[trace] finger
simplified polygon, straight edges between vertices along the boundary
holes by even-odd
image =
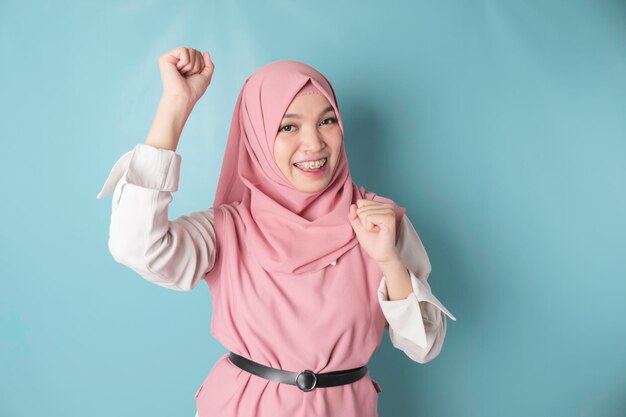
[[[359,216],[361,223],[365,224],[367,230],[371,230],[375,225],[381,226],[385,226],[386,228],[390,228],[392,223],[395,219],[387,213],[369,212],[365,214],[359,214]]]
[[[349,207],[348,217],[351,221],[352,220],[355,218],[355,211],[354,209],[355,205],[353,204],[352,203]]]
[[[199,72],[201,67],[203,64],[203,60],[200,52],[196,50],[195,49],[193,54],[194,58],[193,65],[191,71],[194,75],[195,74]]]
[[[358,199],[357,202],[357,206],[360,207],[371,206],[375,205],[382,206],[387,206],[393,208],[393,205],[388,203],[384,203],[372,200],[364,199]]]
[[[368,210],[383,210],[394,211],[394,207],[391,206],[387,204],[366,204],[357,208],[357,210],[361,211]]]
[[[214,65],[210,57],[210,55],[208,51],[204,51],[206,52],[203,55],[204,63],[205,65],[201,72],[202,75],[207,76],[207,77],[212,76],[214,69]]]
[[[348,218],[352,221],[356,220],[358,217],[358,216],[355,203],[350,205],[349,214]]]
[[[186,71],[187,71],[186,75],[191,75],[194,73],[194,69],[196,66],[197,59],[196,56],[196,52],[193,50],[191,50],[190,55],[190,61],[188,65],[186,67]]]
[[[192,69],[195,62],[195,54],[192,50],[190,53],[189,51],[189,62],[183,67],[182,72],[186,74],[190,73],[191,69]]]
[[[189,60],[189,53],[187,49],[188,48],[182,48],[180,52],[178,64],[177,62],[176,66],[180,73],[181,71],[188,64]]]
[[[171,51],[159,57],[158,61],[161,73],[163,75],[167,74],[167,76],[176,78],[181,76],[177,67],[176,66],[179,61],[179,51]]]
[[[359,230],[362,229],[362,225],[358,215],[357,216],[356,210],[356,206],[355,204],[351,204],[349,214],[349,219],[352,225],[355,230]]]
[[[371,219],[370,215],[367,213],[357,213],[360,223],[363,227],[365,230],[369,231],[373,228],[374,224]]]
[[[371,214],[385,214],[390,216],[394,216],[394,210],[389,208],[382,208],[378,206],[368,206],[370,207],[365,207],[357,209],[357,213],[360,215]]]
[[[373,231],[375,228],[376,224],[373,222],[368,218],[364,219],[361,219],[361,223],[366,231]]]
[[[357,215],[362,219],[364,219],[368,217],[374,217],[374,216],[378,218],[382,216],[387,218],[392,219],[395,221],[395,217],[393,213],[387,209],[379,210],[373,209],[369,209],[371,210],[363,211],[357,211]]]
[[[199,51],[194,51],[194,62],[192,67],[190,71],[190,74],[196,74],[200,72],[202,68],[203,64],[203,59]]]
[[[190,59],[186,52],[182,52],[184,53],[181,53],[181,59],[177,65],[177,68],[180,74],[183,75],[186,73],[185,68],[188,64]]]
[[[376,202],[372,200],[364,199],[358,199],[356,202],[358,208],[363,207],[367,205],[376,204]]]
[[[179,61],[178,55],[171,51],[170,51],[160,56],[158,60],[160,66],[161,65],[166,63],[170,63],[176,65]]]

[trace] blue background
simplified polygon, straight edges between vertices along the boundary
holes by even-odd
[[[188,120],[178,150],[182,160],[180,187],[170,207],[170,218],[211,207],[234,105],[244,79],[258,67],[279,59],[298,59],[319,69],[333,83],[342,112],[349,158],[354,181],[405,206],[434,266],[429,281],[435,293],[459,320],[448,322],[448,335],[441,355],[422,366],[392,347],[387,334],[371,362],[371,375],[381,383],[380,417],[483,417],[626,416],[626,331],[626,220],[626,4],[622,1],[406,1],[374,2],[347,1],[287,2],[198,1],[22,2],[2,0],[0,7],[0,77],[2,225],[0,276],[0,416],[194,416],[194,393],[224,348],[210,336],[210,296],[204,284],[185,294],[153,285],[111,258],[107,244],[111,200],[95,198],[116,159],[146,138],[162,91],[157,57],[178,45],[210,51],[216,67],[212,83]]]

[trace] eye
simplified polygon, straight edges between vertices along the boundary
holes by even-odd
[[[285,128],[290,127],[295,127],[292,125],[283,125],[285,126],[281,126],[279,130],[279,134],[281,132],[291,132],[291,130],[284,130]]]
[[[328,118],[323,121],[324,122],[329,120],[334,122],[332,123],[336,123],[337,121],[337,119],[335,118],[330,117],[332,118]]]

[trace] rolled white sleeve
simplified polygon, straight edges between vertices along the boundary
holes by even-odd
[[[180,291],[189,291],[213,268],[216,256],[216,238],[213,223],[213,208],[196,212],[168,221],[168,208],[172,198],[172,192],[178,191],[181,157],[177,152],[140,143],[116,161],[97,198],[113,193],[113,197],[108,246],[113,257],[117,262],[127,266],[149,281],[163,287]]]
[[[433,294],[427,280],[432,269],[426,252],[420,239],[406,214],[403,219],[397,245],[397,249],[406,267],[409,274],[413,290],[406,299],[389,301],[385,277],[382,277],[378,291],[378,299],[386,319],[389,332],[389,336],[393,346],[405,352],[406,355],[416,362],[425,363],[433,359],[441,352],[447,327],[445,314],[452,319],[457,320]]]

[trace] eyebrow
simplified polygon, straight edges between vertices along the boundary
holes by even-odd
[[[334,109],[331,105],[324,109],[320,114],[320,116],[330,111],[334,111]],[[297,114],[285,114],[283,118],[283,119],[291,117],[296,118],[300,118],[301,116]]]

